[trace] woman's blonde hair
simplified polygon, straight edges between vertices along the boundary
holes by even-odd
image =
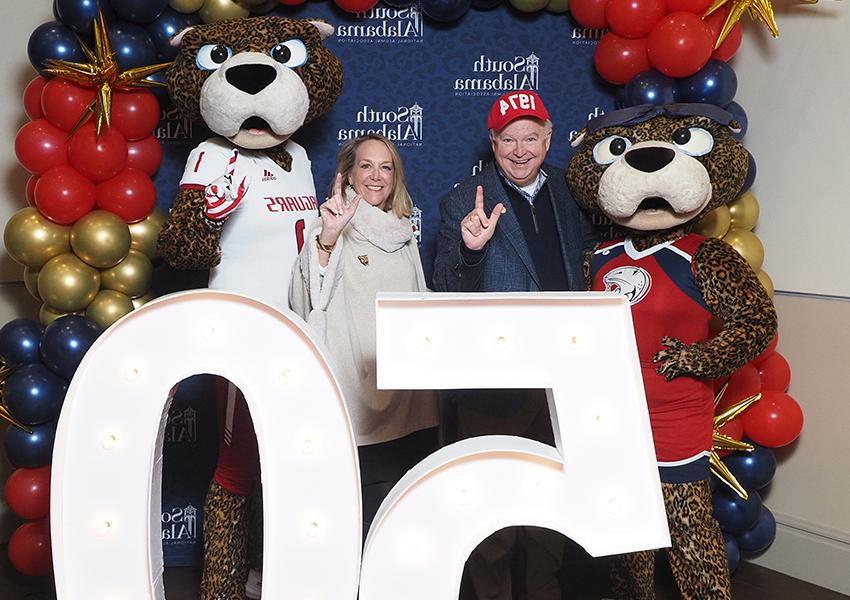
[[[399,218],[408,217],[412,214],[413,204],[405,184],[403,167],[396,146],[388,139],[382,135],[375,133],[369,133],[357,137],[346,142],[340,147],[337,158],[336,172],[344,175],[346,186],[355,164],[357,150],[362,143],[371,140],[382,142],[390,153],[393,165],[393,183],[392,191],[383,209],[389,213],[390,209]],[[333,182],[331,182],[329,194],[333,195]]]

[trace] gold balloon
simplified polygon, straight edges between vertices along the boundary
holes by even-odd
[[[61,317],[71,315],[83,315],[79,312],[60,312],[46,304],[43,304],[40,309],[39,314],[39,320],[42,325],[47,326],[55,320]]]
[[[40,301],[42,300],[38,293],[37,284],[39,270],[27,267],[24,271],[24,283],[27,290],[33,297]]]
[[[541,10],[546,7],[550,0],[509,0],[510,4],[519,11],[532,13]]]
[[[724,205],[706,214],[697,224],[694,230],[695,233],[707,237],[721,238],[730,230],[731,220],[730,209]]]
[[[137,298],[132,298],[132,303],[135,309],[137,309],[144,305],[156,297],[153,291],[151,291]]]
[[[553,13],[560,14],[568,12],[569,8],[569,4],[568,0],[551,0],[546,7],[547,10]]]
[[[69,237],[70,227],[56,224],[42,216],[35,207],[26,207],[14,214],[7,222],[4,233],[4,241],[6,249],[11,257],[26,267],[38,269],[54,256],[70,252]]]
[[[199,10],[204,3],[204,0],[169,0],[169,6],[176,11],[184,13],[193,13]]]
[[[150,260],[154,260],[159,257],[159,253],[157,249],[157,242],[160,231],[167,217],[166,213],[157,207],[144,219],[129,225],[129,229],[131,237],[131,249],[144,253]]]
[[[85,312],[85,316],[102,328],[106,329],[116,321],[125,315],[133,311],[134,307],[130,298],[126,295],[113,290],[101,290],[89,305]]]
[[[101,210],[96,210],[88,213],[81,218],[73,225],[70,235],[70,243],[73,250],[76,255],[91,266],[102,269],[115,266],[126,257],[130,248],[131,238],[128,226],[122,219],[113,213]]]
[[[773,283],[771,279],[765,271],[759,270],[757,274],[758,279],[765,289],[769,297],[773,299],[774,293],[774,288]]]
[[[752,230],[756,224],[758,219],[760,210],[759,205],[757,200],[750,190],[746,192],[728,205],[731,217],[731,227],[739,229],[743,229]]]
[[[732,228],[722,239],[733,247],[749,264],[753,271],[757,273],[761,268],[764,258],[764,249],[762,243],[756,235],[747,230]]]
[[[82,311],[95,297],[100,287],[100,274],[98,270],[88,265],[71,253],[65,253],[50,259],[42,268],[39,273],[37,286],[39,294],[43,300],[57,311],[68,312]]]
[[[132,298],[141,296],[147,292],[151,284],[153,269],[151,262],[144,253],[130,250],[126,258],[112,268],[101,271],[101,288],[118,291]]]
[[[247,17],[250,12],[249,8],[242,4],[231,0],[205,0],[198,14],[202,22],[207,24],[225,20]]]

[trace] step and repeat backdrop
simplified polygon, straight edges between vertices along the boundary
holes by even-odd
[[[335,9],[331,2],[312,2],[286,10],[285,15],[299,18],[320,17],[336,25],[336,34],[325,42],[344,64],[345,80],[342,96],[330,114],[307,126],[296,137],[311,157],[318,198],[324,196],[334,173],[338,145],[365,132],[379,132],[397,143],[416,208],[414,215],[426,277],[430,278],[439,218],[439,201],[454,185],[477,172],[490,157],[485,118],[492,102],[505,91],[528,89],[538,91],[551,115],[555,130],[547,161],[563,167],[570,158],[569,133],[581,128],[588,118],[613,108],[613,95],[599,82],[593,67],[593,46],[604,31],[577,27],[569,17],[544,12],[528,16],[503,6],[487,11],[471,10],[463,19],[447,26],[429,22],[415,5],[399,8],[379,4],[367,13],[352,15]],[[166,565],[193,565],[200,560],[201,516],[205,492],[215,462],[216,428],[209,383],[199,376],[183,383],[170,409],[164,452],[162,534]],[[189,151],[211,134],[200,126],[187,122],[161,99],[164,105],[156,136],[163,144],[164,158],[154,180],[159,208],[169,210]],[[160,293],[204,285],[206,274],[175,272],[159,267],[154,284]]]

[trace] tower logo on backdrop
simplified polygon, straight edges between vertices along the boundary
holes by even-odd
[[[421,43],[423,39],[423,23],[421,11],[418,4],[404,7],[395,7],[384,5],[376,6],[368,11],[355,14],[356,22],[351,24],[340,24],[337,28],[335,38],[339,43]]]
[[[357,110],[354,120],[355,127],[338,129],[337,139],[340,143],[368,133],[378,133],[392,141],[398,146],[421,146],[423,138],[423,108],[416,102],[409,106],[398,106],[394,108],[376,108],[365,104]]]
[[[414,206],[411,214],[409,218],[412,226],[414,236],[417,242],[417,245],[421,245],[422,229],[422,211],[418,207]]]
[[[189,444],[197,442],[197,411],[190,406],[184,409],[173,407],[169,410],[168,418],[164,434],[164,443],[170,443],[180,444],[182,443]]]
[[[161,513],[162,540],[172,545],[187,544],[195,543],[197,539],[197,509],[190,504],[184,508],[174,507],[169,511]]]
[[[191,121],[181,116],[176,108],[171,108],[160,112],[160,121],[153,133],[157,140],[164,143],[173,140],[182,140],[191,139],[193,135],[193,125]]]
[[[571,38],[573,45],[595,45],[604,34],[611,30],[608,28],[600,28],[574,27],[571,32]]]
[[[539,59],[533,52],[527,56],[521,56],[492,58],[486,55],[482,54],[474,60],[469,77],[456,78],[454,82],[454,91],[456,96],[476,96],[499,95],[511,90],[538,90],[539,82]]]

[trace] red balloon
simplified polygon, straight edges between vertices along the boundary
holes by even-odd
[[[33,120],[44,118],[44,114],[41,105],[41,95],[47,81],[44,77],[37,76],[29,82],[24,91],[23,96],[23,102],[25,111],[28,117]]]
[[[664,0],[609,0],[605,10],[605,16],[612,30],[618,35],[629,38],[642,38],[647,37],[655,25],[666,13]]]
[[[734,56],[740,45],[742,38],[742,34],[740,22],[735,24],[722,44],[713,52],[711,57],[718,60],[727,61]],[[716,43],[719,37],[726,19],[731,9],[724,7],[717,10],[707,17],[704,18],[705,23],[709,26],[712,34],[712,44]]]
[[[15,139],[15,150],[16,156],[25,169],[36,175],[40,175],[51,168],[68,164],[66,137],[66,133],[54,126],[45,119],[38,119],[25,124],[17,133]]]
[[[761,399],[743,412],[739,418],[743,419],[745,436],[760,445],[774,448],[789,444],[799,436],[803,425],[803,413],[798,403],[791,397],[784,393],[776,391],[764,391]]]
[[[38,180],[38,176],[32,175],[28,180],[26,186],[26,198],[28,205],[35,207],[35,203],[34,192],[35,186]]]
[[[127,162],[126,166],[138,169],[150,176],[154,175],[160,165],[162,157],[162,148],[160,142],[152,135],[137,141],[132,141],[127,143]]]
[[[732,374],[729,380],[729,385],[719,403],[716,412],[721,412],[727,408],[761,391],[761,378],[757,368],[751,364],[747,364]]]
[[[83,114],[90,103],[95,99],[96,91],[92,88],[83,86],[69,80],[60,78],[55,78],[47,82],[42,92],[41,99],[41,105],[46,118],[55,126],[67,132],[71,130]]]
[[[666,10],[668,13],[681,12],[689,12],[700,15],[704,12],[712,2],[712,0],[666,0]]]
[[[335,4],[344,11],[355,14],[368,11],[377,4],[377,0],[334,0]]]
[[[789,387],[791,375],[789,364],[779,352],[774,352],[770,357],[758,365],[757,367],[761,377],[763,391],[774,391],[785,392]]]
[[[608,0],[571,0],[569,7],[570,12],[575,20],[577,22],[584,27],[593,28],[606,28],[608,24],[605,13]]]
[[[139,140],[150,135],[160,119],[160,108],[156,97],[150,92],[144,91],[117,91],[113,93],[112,100],[111,125],[119,131],[128,141]]]
[[[15,470],[6,481],[4,488],[4,499],[11,510],[19,517],[26,520],[36,520],[46,518],[49,513],[50,465],[34,468],[20,468]]]
[[[719,432],[722,434],[739,441],[743,438],[744,429],[743,422],[739,415],[726,423],[726,424],[719,428]],[[732,453],[734,450],[718,450],[717,453],[720,457],[724,457]]]
[[[39,179],[35,186],[34,195],[37,209],[47,218],[59,224],[71,224],[92,210],[95,203],[95,185],[88,179],[79,174],[76,170],[69,166],[60,166],[46,171]]]
[[[47,519],[24,523],[10,537],[8,545],[8,554],[10,562],[15,569],[24,575],[36,577],[52,575],[52,563],[49,525]]]
[[[767,347],[760,355],[755,358],[752,362],[757,365],[767,359],[775,350],[777,346],[778,340],[778,332],[774,334],[774,335],[771,341]]]
[[[713,40],[710,28],[702,19],[693,13],[677,12],[663,17],[654,27],[648,37],[646,47],[648,59],[654,68],[667,76],[679,78],[689,76],[695,73],[707,63],[713,51]]]
[[[646,44],[647,38],[631,39],[620,36],[612,32],[607,32],[598,42],[594,55],[594,63],[597,71],[603,79],[613,84],[622,85],[626,83],[639,73],[651,69],[647,59]]]
[[[94,122],[89,122],[80,128],[71,138],[68,145],[68,154],[70,165],[76,169],[84,176],[95,181],[104,181],[115,176],[125,167],[127,160],[127,144],[123,136],[115,128],[109,127],[102,128],[100,135],[96,136],[96,126]]]
[[[133,168],[126,168],[112,179],[97,184],[96,191],[96,204],[98,208],[112,212],[130,224],[146,217],[154,208],[156,196],[155,188],[149,176],[143,171]]]

